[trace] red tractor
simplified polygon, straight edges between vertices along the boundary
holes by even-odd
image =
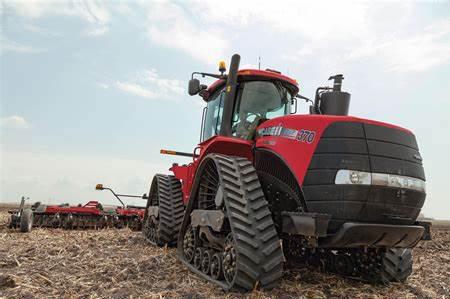
[[[156,174],[152,182],[144,218],[143,233],[150,242],[160,246],[177,244],[179,258],[190,270],[225,289],[251,290],[256,287],[273,288],[282,275],[285,261],[319,266],[333,272],[374,282],[405,281],[412,271],[411,249],[421,240],[429,224],[416,221],[425,199],[425,175],[415,136],[409,130],[390,124],[348,116],[350,94],[341,90],[343,75],[330,77],[334,82],[333,87],[318,87],[314,102],[298,94],[299,88],[296,81],[274,70],[239,70],[240,55],[235,54],[232,58],[228,75],[222,62],[219,67],[220,74],[194,72],[189,83],[189,95],[201,95],[206,104],[202,118],[201,141],[191,154],[164,150],[160,153],[192,157],[193,162],[182,166],[175,164],[170,168],[174,175]],[[297,99],[311,101],[310,114],[296,115]],[[196,75],[212,77],[218,80],[208,87],[195,78]]]

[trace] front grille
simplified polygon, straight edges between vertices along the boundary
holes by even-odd
[[[309,211],[319,212],[332,214],[335,219],[390,223],[405,222],[410,222],[415,220],[423,204],[425,197],[424,193],[412,190],[401,190],[387,187],[335,185],[334,180],[339,169],[346,169],[377,173],[386,173],[406,176],[426,180],[419,151],[414,135],[402,130],[378,125],[355,122],[337,122],[330,125],[323,134],[313,156],[303,183],[303,190]]]

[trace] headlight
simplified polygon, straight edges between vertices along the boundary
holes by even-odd
[[[351,184],[366,185],[370,185],[371,183],[371,174],[367,172],[356,171],[352,170],[338,170],[335,180],[335,184]]]
[[[350,185],[368,185],[383,186],[397,188],[416,190],[416,191],[425,192],[425,181],[419,179],[406,176],[390,174],[378,173],[373,173],[344,169],[346,170],[338,170],[335,180],[335,184],[339,184],[341,185],[345,184]]]

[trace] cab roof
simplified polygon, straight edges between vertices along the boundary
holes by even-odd
[[[255,80],[263,78],[271,80],[277,80],[282,81],[288,84],[296,94],[299,90],[299,87],[297,81],[276,71],[266,70],[247,69],[243,69],[238,71],[238,81]],[[209,94],[211,94],[221,87],[226,83],[226,79],[219,79],[209,86],[207,90]]]

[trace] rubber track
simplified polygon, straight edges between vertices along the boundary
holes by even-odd
[[[383,254],[382,259],[381,270],[379,274],[380,281],[381,283],[398,282],[405,282],[412,272],[412,268],[413,262],[411,248],[392,248],[394,249],[389,249]]]
[[[161,246],[166,246],[164,245],[172,246],[176,245],[181,225],[184,215],[184,211],[183,196],[180,182],[175,176],[157,174],[156,177],[158,185],[159,222],[158,229],[159,240],[158,240],[156,245]]]
[[[258,286],[267,289],[273,288],[277,283],[283,271],[284,258],[280,240],[275,229],[271,214],[256,172],[251,162],[244,158],[213,154],[208,157],[215,160],[222,188],[229,221],[236,244],[235,249],[237,253],[236,263],[237,273],[231,286],[221,281],[217,281],[205,275],[184,261],[191,270],[213,282],[217,283],[227,290],[231,288],[239,290],[249,291]]]

